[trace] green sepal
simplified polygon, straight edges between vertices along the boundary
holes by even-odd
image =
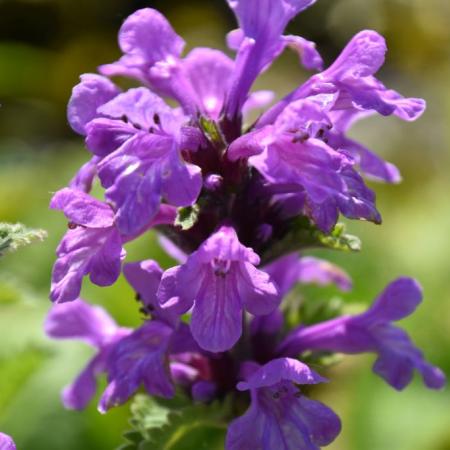
[[[199,122],[201,128],[208,140],[215,145],[221,146],[221,147],[225,146],[223,137],[218,124],[214,121],[203,116],[201,116]]]
[[[319,229],[306,217],[302,216],[292,220],[288,230],[282,238],[275,241],[270,241],[267,246],[267,251],[263,252],[262,263],[266,264],[285,254],[295,251],[311,248],[324,248],[348,252],[355,252],[361,250],[361,242],[358,237],[345,233],[345,225],[339,222],[328,235]]]

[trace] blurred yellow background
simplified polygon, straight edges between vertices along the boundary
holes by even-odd
[[[17,221],[48,230],[49,239],[0,260],[0,429],[14,436],[20,450],[111,450],[119,445],[129,412],[126,406],[101,416],[93,405],[84,413],[65,411],[59,401],[59,391],[82,368],[91,350],[75,343],[51,343],[43,336],[42,323],[49,306],[48,287],[55,249],[67,225],[61,214],[47,210],[51,193],[64,186],[88,156],[81,139],[69,129],[64,108],[80,73],[95,71],[97,65],[115,60],[119,55],[115,36],[123,19],[135,9],[149,5],[162,11],[191,48],[198,45],[224,48],[224,34],[236,25],[224,0],[185,1],[179,0],[142,1],[120,0],[0,0],[0,221]],[[428,103],[428,110],[418,122],[409,125],[395,118],[371,118],[357,126],[352,135],[399,166],[405,181],[399,186],[370,185],[378,193],[378,205],[384,220],[382,227],[364,223],[349,222],[349,231],[363,239],[363,252],[354,255],[315,252],[341,264],[354,278],[355,290],[344,298],[349,303],[369,303],[388,282],[401,274],[419,278],[425,290],[425,302],[404,325],[431,361],[450,373],[450,151],[450,2],[446,0],[320,0],[289,25],[289,31],[315,41],[328,64],[354,33],[365,28],[374,28],[387,38],[389,51],[386,65],[379,74],[384,83],[407,96],[424,97]],[[343,420],[343,432],[329,450],[450,450],[450,391],[428,392],[418,378],[403,393],[397,393],[370,372],[374,357],[347,357],[327,375],[333,381],[316,395],[340,414]],[[83,296],[93,302],[103,304],[122,325],[137,325],[140,319],[131,289],[121,280],[116,286],[104,289],[84,283]],[[295,55],[286,53],[256,85],[283,95],[306,78]],[[129,260],[153,257],[167,267],[171,263],[162,253],[152,235],[129,246]],[[319,297],[338,294],[331,289],[308,288],[307,293]]]

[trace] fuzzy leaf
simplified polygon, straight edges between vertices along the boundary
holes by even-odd
[[[120,447],[120,450],[219,450],[223,449],[226,425],[223,419],[229,406],[225,403],[216,403],[208,405],[200,404],[194,404],[184,396],[178,396],[171,400],[156,400],[144,395],[138,395],[132,405],[132,418],[130,422],[135,431],[128,432],[123,436],[130,442]]]
[[[38,229],[30,229],[19,223],[15,224],[0,222],[0,257],[7,251],[14,251],[19,248],[37,241],[43,241],[47,236],[46,231]]]

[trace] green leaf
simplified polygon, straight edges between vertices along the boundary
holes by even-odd
[[[275,241],[269,241],[267,247],[267,251],[263,252],[262,263],[265,264],[287,253],[308,248],[324,248],[341,251],[352,252],[361,250],[361,242],[358,237],[345,233],[345,225],[339,222],[329,234],[324,233],[311,223],[307,217],[300,217],[293,220],[290,225],[289,230],[282,238]]]
[[[314,299],[314,301],[303,301],[299,310],[301,324],[310,325],[333,319],[341,315],[343,309],[344,303],[342,299],[337,297],[330,299]]]
[[[0,411],[4,412],[9,404],[21,390],[24,384],[32,377],[34,373],[40,369],[50,355],[47,350],[36,348],[29,348],[14,356],[14,358],[6,358],[0,361],[0,383],[1,387],[0,396]]]
[[[336,250],[347,251],[361,251],[361,242],[359,238],[353,235],[347,234],[345,232],[345,225],[339,222],[328,236],[317,229],[312,235],[321,243],[323,247]]]
[[[19,223],[15,224],[0,222],[0,257],[7,251],[14,251],[19,248],[37,241],[42,241],[47,237],[47,233],[43,230],[37,229],[30,229]]]
[[[146,395],[137,395],[134,399],[131,408],[132,419],[130,421],[134,429],[138,431],[144,438],[147,438],[152,429],[158,429],[165,425],[169,424],[169,416],[171,412],[170,408],[160,404],[154,399]],[[137,442],[134,438],[132,442]]]
[[[200,210],[199,206],[196,204],[192,206],[178,208],[177,215],[175,221],[175,225],[181,227],[183,231],[189,230],[191,228],[195,225],[198,219],[199,212]]]
[[[172,400],[157,400],[145,395],[138,395],[131,406],[132,418],[130,422],[135,431],[125,433],[124,437],[130,442],[120,448],[123,450],[223,450],[226,429],[225,419],[229,408],[228,402],[217,402],[209,405],[201,404],[192,404],[191,400],[182,395],[178,395]]]
[[[152,432],[147,440],[140,444],[139,450],[222,450],[224,446],[224,441],[226,430],[226,425],[223,419],[224,414],[223,409],[220,403],[209,405],[202,405],[198,404],[189,406],[172,413],[170,423],[159,429]]]

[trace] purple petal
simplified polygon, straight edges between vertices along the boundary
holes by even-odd
[[[178,263],[183,264],[186,262],[188,255],[184,252],[169,239],[163,235],[158,235],[158,241],[163,250],[172,258],[178,262]]]
[[[78,228],[67,232],[57,250],[58,258],[53,268],[52,277],[52,284],[50,298],[57,303],[72,301],[79,297],[83,277],[91,272],[91,281],[102,286],[113,284],[120,274],[121,260],[125,257],[125,253],[121,246],[121,238],[115,229],[94,229]]]
[[[262,109],[267,106],[273,101],[275,97],[275,93],[273,91],[265,90],[260,90],[262,91],[257,91],[250,93],[247,99],[242,108],[242,113],[244,118],[254,110]]]
[[[137,130],[130,125],[122,121],[116,120],[112,120],[108,118],[98,118],[90,122],[86,127],[86,146],[91,152],[100,157],[105,157],[120,147],[137,133]]]
[[[155,115],[171,114],[171,108],[157,95],[145,88],[136,88],[127,90],[125,93],[119,95],[98,109],[103,115],[113,119],[125,119],[131,124],[147,130],[158,125],[159,120],[155,120]]]
[[[201,169],[197,166],[192,164],[188,164],[184,162],[178,152],[172,152],[172,154],[167,158],[161,168],[162,174],[162,191],[163,195],[169,203],[178,206],[188,206],[194,204],[198,197],[202,188],[203,180],[202,182]]]
[[[294,16],[314,3],[315,0],[279,0],[275,1],[269,0],[228,0],[228,4],[234,12],[238,20],[239,26],[244,34],[234,32],[228,39],[229,44],[235,48],[239,45],[235,68],[231,81],[231,86],[226,110],[228,117],[233,117],[238,113],[245,102],[251,86],[261,71],[265,69],[281,52],[283,48],[282,41],[282,34],[287,24]]]
[[[370,76],[376,73],[384,63],[386,53],[387,49],[385,39],[375,31],[369,30],[364,30],[354,36],[341,53],[334,63],[324,72],[323,76],[328,77],[334,77],[343,80],[348,80]]]
[[[16,450],[16,446],[13,440],[10,436],[0,432],[0,450]]]
[[[339,433],[341,427],[339,419],[333,411],[321,403],[304,398],[292,382],[303,384],[319,383],[325,380],[298,361],[285,358],[272,361],[257,370],[250,377],[248,383],[238,383],[238,389],[251,389],[251,406],[245,414],[232,422],[229,427],[226,440],[226,450],[233,450],[260,449],[264,448],[290,450],[302,449],[313,450],[319,450],[319,446],[326,445],[333,441]]]
[[[45,321],[44,328],[47,335],[55,339],[76,339],[81,340],[92,346],[99,348],[107,340],[117,332],[118,328],[115,322],[104,309],[98,306],[92,306],[81,300],[79,299],[69,303],[53,305]]]
[[[385,289],[375,301],[372,307],[366,312],[360,316],[361,320],[372,323],[398,321],[412,314],[422,301],[422,290],[417,281],[411,278],[404,277],[397,279],[388,285]]]
[[[191,259],[195,259],[202,263],[211,263],[214,259],[224,261],[234,261],[249,262],[254,265],[258,265],[260,261],[259,256],[250,248],[243,246],[239,241],[236,231],[230,226],[223,226],[203,243],[199,249],[192,255]]]
[[[282,329],[284,322],[284,318],[283,314],[279,309],[275,309],[272,313],[265,315],[259,316],[255,316],[252,320],[250,326],[250,330],[252,335],[257,335],[262,334],[271,335],[276,334]]]
[[[381,376],[387,382],[393,387],[398,390],[404,389],[411,381],[413,377],[413,373],[415,369],[420,373],[426,386],[432,389],[440,389],[445,385],[446,381],[445,376],[440,369],[429,364],[424,358],[423,354],[413,343],[405,331],[388,324],[374,327],[373,332],[378,340],[378,357],[373,367],[374,372]]]
[[[132,287],[139,295],[144,304],[144,305],[154,307],[158,304],[156,294],[161,278],[163,272],[157,262],[152,260],[145,260],[147,261],[142,261],[125,264],[123,269],[124,275],[127,280]]]
[[[101,250],[93,254],[90,260],[90,280],[95,284],[99,286],[110,286],[116,281],[120,274],[121,270],[121,263],[125,256],[125,252],[122,248],[122,239],[119,233],[115,229],[110,232],[109,236],[105,241]]]
[[[263,268],[264,271],[268,273],[276,284],[282,298],[292,290],[299,280],[299,256],[295,253],[291,253],[276,260]]]
[[[90,361],[78,376],[73,383],[65,387],[62,393],[62,402],[67,409],[76,410],[84,410],[95,395],[97,386],[96,375],[99,368],[99,364],[103,364],[100,354]]]
[[[337,266],[330,263],[324,260],[312,257],[302,257],[299,261],[299,272],[298,281],[301,283],[314,283],[323,286],[333,283],[343,291],[349,291],[352,287],[352,282],[349,276],[341,269]]]
[[[218,118],[222,110],[229,84],[231,75],[234,65],[232,60],[221,51],[205,48],[196,48],[189,53],[183,62],[184,68],[192,86],[198,97],[199,108],[202,113],[214,119]]]
[[[79,190],[83,192],[88,193],[91,191],[93,182],[95,177],[97,173],[97,164],[100,158],[94,156],[91,160],[84,164],[76,174],[69,184],[69,188]]]
[[[215,383],[208,381],[202,381],[204,380],[196,382],[192,387],[191,392],[194,401],[202,402],[205,403],[209,402],[213,400],[215,396],[217,391],[217,387]]]
[[[348,275],[340,268],[326,261],[317,258],[309,257],[300,257],[295,253],[281,257],[263,269],[269,273],[279,288],[282,297],[288,293],[298,283],[315,283],[323,286],[333,283],[343,291],[347,291],[351,289],[352,283]]]
[[[321,447],[328,445],[336,439],[341,430],[341,422],[338,416],[329,408],[320,402],[309,399],[302,395],[294,405],[292,415],[305,424],[308,430],[312,442],[316,445]]]
[[[144,133],[139,133],[129,140],[119,149],[104,159],[99,165],[99,175],[102,185],[106,187],[106,198],[113,203],[116,209],[116,219],[118,227],[124,235],[132,235],[136,233],[148,224],[157,212],[161,196],[161,177],[159,172],[160,160],[171,150],[173,143],[172,138]]]
[[[52,209],[62,210],[69,221],[77,225],[81,225],[90,228],[104,228],[111,227],[114,222],[114,214],[110,206],[96,199],[81,191],[74,189],[64,188],[56,193],[52,198],[50,205]]]
[[[242,332],[242,301],[236,289],[237,280],[233,278],[228,274],[225,278],[212,275],[208,276],[203,279],[203,283],[197,296],[192,313],[191,326],[192,333],[195,339],[203,349],[213,352],[222,352],[232,348],[239,338]]]
[[[305,189],[312,202],[321,204],[328,198],[338,196],[345,188],[342,178],[339,172],[340,168],[346,161],[345,157],[317,139],[310,139],[303,143],[294,143],[286,136],[282,136],[275,142],[262,154],[251,158],[250,163],[271,182],[292,185],[294,192]]]
[[[118,229],[125,235],[133,235],[143,228],[155,217],[160,203],[161,195],[160,179],[158,175],[151,169],[143,173],[138,170],[131,171],[133,166],[130,167],[129,173],[125,172],[118,176],[113,185],[107,189],[106,194],[108,199],[113,202],[117,209],[116,218]]]
[[[150,67],[158,63],[162,63],[174,58],[179,57],[183,50],[185,44],[181,37],[177,35],[169,23],[162,14],[155,10],[150,8],[146,8],[137,11],[127,18],[123,24],[119,32],[119,44],[121,49],[126,55],[116,63],[100,67],[100,72],[108,76],[117,75],[135,76],[142,79],[144,74],[143,67]]]
[[[254,315],[264,315],[269,314],[277,308],[281,300],[277,287],[271,279],[270,275],[263,271],[259,270],[249,263],[242,263],[240,266],[240,275],[238,281],[237,288],[241,299],[243,299],[244,307],[247,311]]]
[[[299,36],[288,35],[282,37],[283,42],[298,53],[301,62],[304,67],[309,70],[322,70],[323,66],[323,61],[320,55],[316,49],[316,45],[312,42],[305,39]]]
[[[179,315],[186,313],[192,306],[200,285],[201,279],[201,274],[197,273],[193,274],[191,280],[188,275],[192,275],[188,273],[184,275],[184,282],[188,281],[188,284],[180,283],[179,279],[181,271],[181,266],[176,266],[167,270],[163,273],[157,294],[157,298],[164,309]]]
[[[272,140],[272,128],[267,127],[260,130],[242,135],[231,143],[227,151],[227,156],[230,161],[235,161],[242,158],[248,158],[262,153],[266,147]]]
[[[67,113],[68,119],[71,126],[78,134],[85,135],[85,125],[100,115],[97,110],[102,105],[118,95],[120,91],[111,81],[104,77],[94,74],[85,74],[81,76],[81,82],[73,88],[72,95],[69,101]]]
[[[128,336],[121,340],[113,349],[109,357],[107,370],[109,383],[100,400],[99,407],[100,412],[105,412],[112,407],[124,403],[143,384],[148,394],[169,397],[174,394],[174,388],[170,379],[169,367],[166,363],[166,353],[173,330],[167,325],[157,321],[149,321]]]
[[[155,261],[151,260],[125,264],[123,271],[126,279],[137,293],[140,299],[153,319],[157,319],[172,325],[176,324],[178,316],[169,310],[161,308],[157,296],[157,294],[163,271]]]
[[[250,377],[247,381],[239,382],[237,386],[238,390],[243,391],[251,389],[255,389],[272,386],[282,381],[291,381],[298,384],[316,384],[328,381],[312,370],[306,365],[297,360],[290,358],[279,358],[271,361],[260,368],[254,373]]]
[[[413,121],[417,119],[422,115],[426,108],[426,103],[423,99],[417,98],[405,98],[395,91],[393,90],[383,90],[381,93],[383,99],[386,103],[391,104],[394,108],[393,114],[405,121]]]
[[[399,171],[395,165],[385,161],[381,158],[362,145],[354,141],[343,136],[335,136],[331,135],[330,137],[329,144],[334,148],[341,148],[350,153],[360,167],[362,173],[370,178],[377,180],[381,180],[388,183],[399,183],[401,180],[401,176]]]
[[[227,0],[230,7],[234,12],[238,20],[240,27],[246,36],[254,38],[259,37],[265,33],[274,30],[274,34],[281,33],[289,21],[296,15],[313,4],[316,0]],[[266,20],[269,16],[271,20]]]

